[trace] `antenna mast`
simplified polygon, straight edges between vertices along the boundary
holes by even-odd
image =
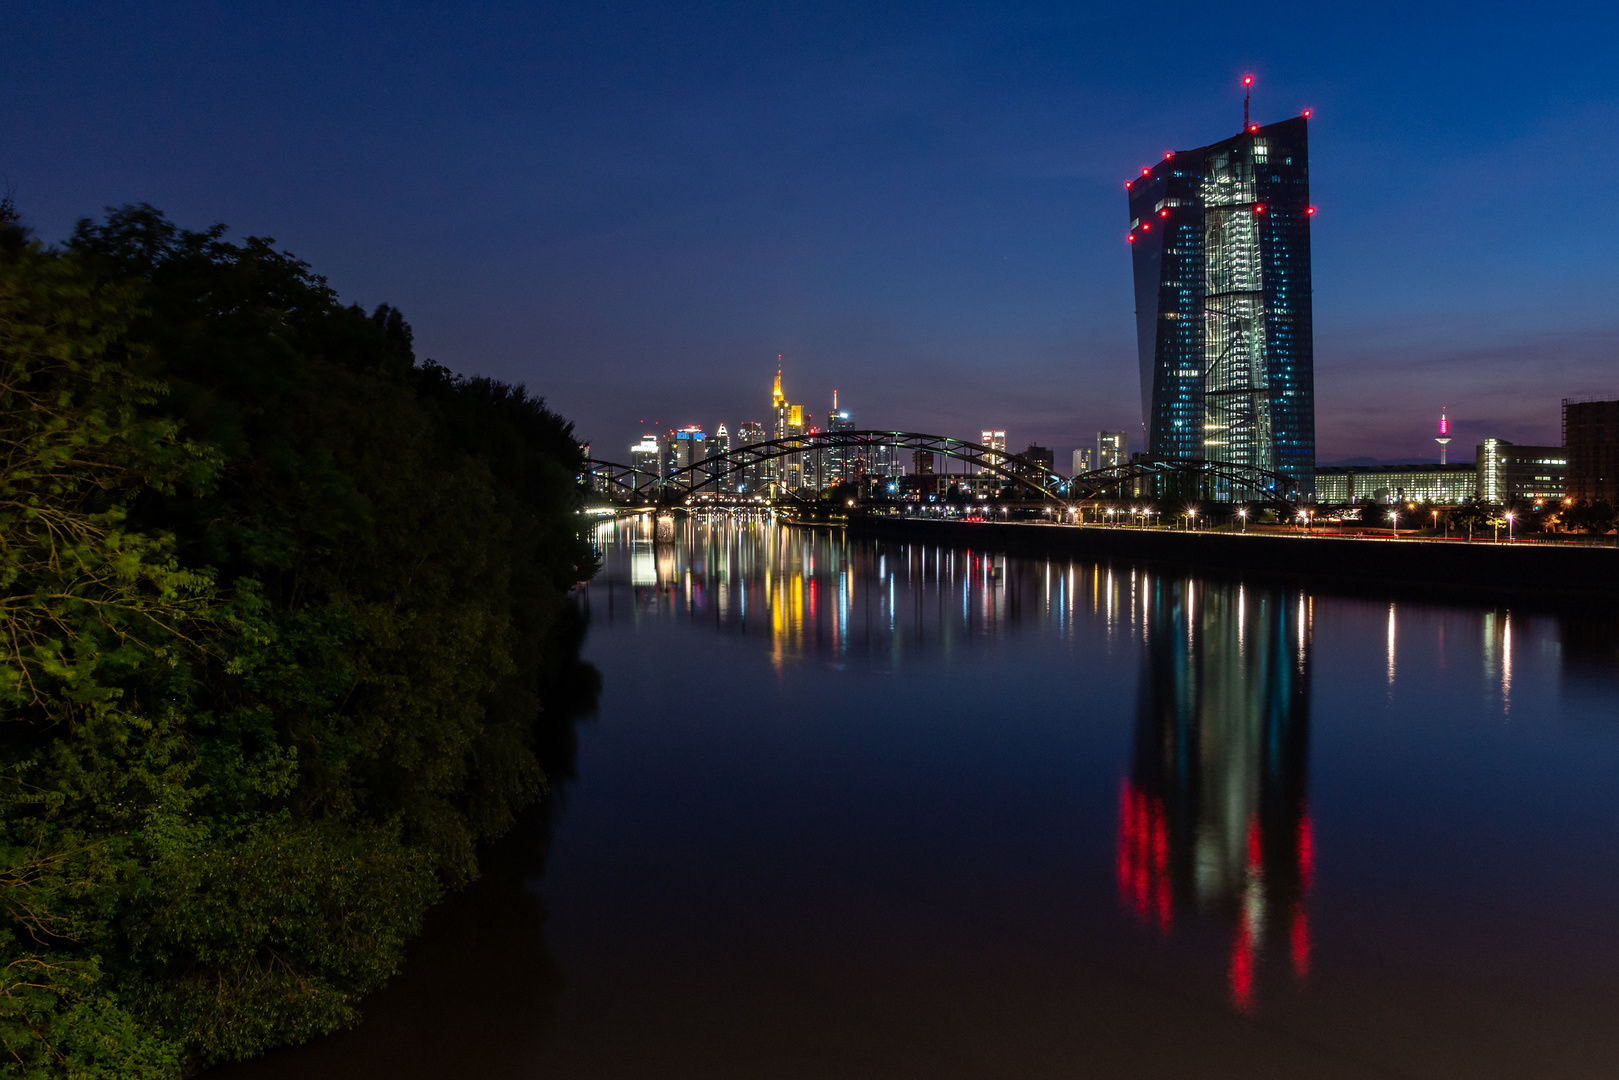
[[[1243,76],[1242,83],[1245,89],[1244,102],[1244,112],[1243,129],[1246,133],[1250,125],[1250,95],[1251,89],[1254,79],[1251,74]]]

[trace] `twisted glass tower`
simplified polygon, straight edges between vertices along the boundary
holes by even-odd
[[[1140,370],[1147,453],[1155,458],[1211,461],[1250,466],[1281,477],[1273,486],[1218,480],[1212,497],[1234,501],[1266,497],[1311,498],[1314,491],[1314,426],[1307,119],[1300,117],[1267,126],[1253,125],[1235,137],[1202,148],[1171,154],[1128,184]]]

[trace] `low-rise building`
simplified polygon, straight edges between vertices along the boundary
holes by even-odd
[[[1477,497],[1483,502],[1500,505],[1516,502],[1541,502],[1561,500],[1565,492],[1569,455],[1563,447],[1516,444],[1500,439],[1486,439],[1477,449]]]
[[[1316,468],[1316,498],[1318,503],[1329,505],[1357,504],[1369,500],[1379,503],[1406,501],[1428,502],[1444,505],[1458,504],[1474,497],[1479,486],[1476,466],[1462,464],[1379,467],[1341,467],[1320,466]]]

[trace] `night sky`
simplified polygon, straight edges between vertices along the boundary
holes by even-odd
[[[1124,181],[1167,150],[1206,145],[1240,129],[1240,74],[1255,73],[1254,120],[1267,123],[1311,109],[1318,458],[1431,456],[1439,406],[1449,405],[1462,461],[1482,436],[1557,443],[1562,396],[1619,395],[1619,5],[873,4],[634,4],[9,4],[0,43],[0,179],[42,239],[61,240],[77,219],[112,204],[147,201],[190,228],[224,221],[236,235],[268,235],[324,273],[346,301],[402,307],[422,352],[458,370],[523,381],[572,419],[600,457],[623,460],[642,429],[765,420],[778,353],[788,396],[823,419],[835,387],[858,425],[973,437],[984,426],[1006,427],[1011,447],[1092,445],[1099,427],[1141,433]]]

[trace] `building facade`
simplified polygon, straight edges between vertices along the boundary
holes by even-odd
[[[1476,447],[1478,479],[1476,495],[1479,500],[1495,506],[1518,502],[1543,502],[1560,500],[1564,497],[1569,455],[1563,447],[1522,445],[1491,438]]]
[[[1154,458],[1215,461],[1256,467],[1283,476],[1284,498],[1308,498],[1314,494],[1315,452],[1307,118],[1300,117],[1265,126],[1253,125],[1239,135],[1205,147],[1170,154],[1127,185],[1138,333],[1138,357],[1147,453]],[[1233,487],[1223,480],[1213,496],[1229,500],[1253,498],[1266,492]]]
[[[1619,400],[1579,401],[1563,399],[1563,441],[1568,459],[1566,494],[1568,498],[1589,503],[1603,502],[1619,507]]]
[[[1424,465],[1383,468],[1318,467],[1316,471],[1316,500],[1323,505],[1343,505],[1360,504],[1368,500],[1379,503],[1410,501],[1455,505],[1475,497],[1478,486],[1478,471],[1473,465]]]
[[[1096,469],[1102,469],[1120,467],[1129,463],[1129,444],[1128,435],[1123,432],[1108,432],[1098,432],[1097,446]]]
[[[1085,448],[1079,448],[1072,451],[1072,462],[1071,475],[1076,476],[1080,475],[1091,470],[1092,452]]]

